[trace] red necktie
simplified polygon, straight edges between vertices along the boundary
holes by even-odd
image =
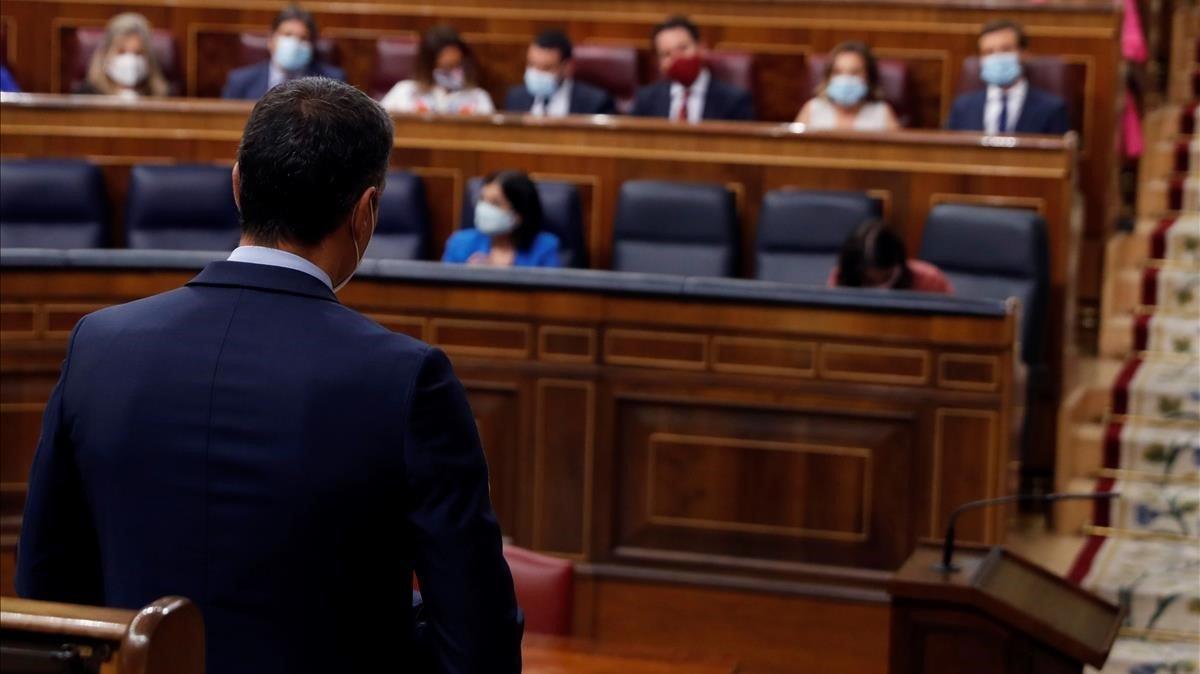
[[[682,97],[677,119],[684,122],[689,121],[688,108],[688,104],[690,93],[690,88],[685,88]]]

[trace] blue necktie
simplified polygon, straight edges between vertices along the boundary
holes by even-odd
[[[1000,104],[1001,108],[1000,111],[997,132],[1001,134],[1006,133],[1008,128],[1007,91],[1001,90]]]

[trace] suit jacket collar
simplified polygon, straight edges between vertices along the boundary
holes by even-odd
[[[248,288],[297,295],[338,302],[336,295],[319,280],[303,272],[281,267],[241,262],[217,261],[208,264],[195,278],[188,282],[187,286],[207,286]]]

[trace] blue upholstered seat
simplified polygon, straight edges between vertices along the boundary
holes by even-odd
[[[177,164],[173,165],[139,165],[132,168],[127,200],[126,225],[128,248],[137,249],[230,251],[237,246],[240,236],[239,214],[233,196],[230,167],[198,164]]]
[[[938,266],[947,276],[960,296],[994,299],[1018,298],[1022,306],[1022,341],[1024,362],[1038,365],[1045,360],[1042,333],[1047,320],[1046,313],[1049,279],[1046,224],[1041,215],[1029,210],[949,204],[934,207],[927,218],[919,258]]]
[[[844,191],[784,190],[771,190],[764,197],[760,211],[757,234],[756,277],[761,280],[824,286],[831,271],[837,263],[839,253],[845,241],[863,221],[880,217],[879,203],[864,193]]]
[[[385,188],[381,197],[379,222],[365,255],[371,258],[417,260],[425,258],[428,243],[429,219],[424,183],[420,177],[408,171],[394,170],[387,174]]]
[[[738,227],[734,195],[722,185],[646,180],[626,181],[621,188],[614,224],[613,269],[619,271],[648,272],[696,276],[729,277],[737,273]]]
[[[109,214],[103,175],[98,167],[81,160],[5,160],[0,163],[0,248],[43,248],[68,249],[101,247],[106,243]]]

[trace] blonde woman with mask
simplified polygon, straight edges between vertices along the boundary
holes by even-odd
[[[102,42],[92,56],[85,81],[74,93],[84,94],[113,95],[128,98],[136,98],[142,96],[167,96],[170,89],[151,47],[150,25],[144,16],[136,13],[123,13],[114,17],[108,22]]]

